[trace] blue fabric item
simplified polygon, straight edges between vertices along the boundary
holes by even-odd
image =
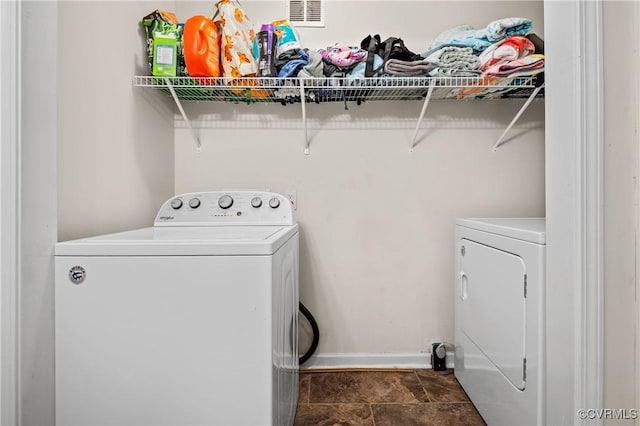
[[[436,67],[428,73],[430,76],[439,77],[460,76],[458,77],[469,76],[476,76],[482,73],[479,71],[480,63],[478,56],[473,53],[473,49],[469,47],[461,47],[447,46],[433,53],[427,57],[427,60],[432,62]]]
[[[478,30],[468,25],[463,25],[446,30],[437,36],[434,42],[423,56],[430,54],[444,46],[453,45],[460,47],[471,47],[475,54],[479,54],[492,44],[505,38],[512,35],[523,35],[529,32],[532,27],[532,21],[527,18],[511,17],[493,21],[487,25],[484,29]]]
[[[317,52],[311,51],[306,51],[308,58],[308,64],[304,66],[305,67],[298,72],[298,78],[319,78],[324,77],[323,70],[323,62],[321,54]]]
[[[357,65],[345,76],[346,80],[350,83],[356,80],[365,78],[366,62],[361,62]],[[383,58],[375,53],[374,58],[373,66],[374,72],[374,76],[382,74],[383,70],[382,69],[384,62]]]
[[[510,18],[503,18],[489,23],[485,29],[485,37],[489,40],[493,42],[499,41],[511,35],[523,35],[529,32],[532,27],[532,22],[529,18],[512,17]]]
[[[301,69],[308,64],[309,60],[308,54],[303,50],[299,50],[297,57],[285,63],[280,70],[278,74],[278,78],[294,77],[298,74]]]
[[[458,43],[449,43],[433,48],[431,48],[420,55],[427,59],[430,55],[443,48],[448,47],[459,47],[463,48],[468,46]]]
[[[485,30],[477,30],[468,25],[462,25],[445,31],[438,35],[432,45],[428,50],[430,52],[437,50],[446,45],[453,45],[467,47],[471,47],[475,53],[480,53],[493,43],[485,37]]]

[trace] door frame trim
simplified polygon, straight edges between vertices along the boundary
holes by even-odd
[[[0,21],[2,53],[0,61],[0,132],[2,143],[0,147],[0,310],[0,374],[1,378],[0,399],[0,426],[19,424],[19,312],[20,252],[20,146],[21,100],[20,85],[21,75],[20,42],[20,22],[21,0],[0,1]]]
[[[603,0],[566,2],[544,1],[546,47],[545,155],[547,227],[547,295],[546,299],[547,339],[546,404],[548,424],[602,424],[602,420],[581,420],[577,414],[579,409],[603,409],[603,261],[603,154],[604,150],[603,75]]]

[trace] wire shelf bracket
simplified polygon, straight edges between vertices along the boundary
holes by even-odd
[[[303,151],[305,155],[310,155],[310,150],[309,148],[310,144],[310,140],[308,135],[308,131],[306,113],[305,91],[304,86],[304,82],[301,78],[299,88],[300,92],[301,106],[302,117],[304,132],[304,151]]]
[[[168,78],[165,78],[165,82],[169,90],[171,95],[174,100],[193,138],[196,145],[196,152],[202,152],[202,147],[200,139],[198,135],[195,131],[191,125],[189,120],[187,116],[171,82]]]
[[[504,131],[498,140],[493,146],[493,151],[496,152],[499,147],[506,142],[505,137],[517,121],[535,98],[540,91],[544,87],[544,83],[537,87],[536,87],[527,100],[518,112]]]
[[[423,119],[433,92],[435,86],[430,85],[422,107],[417,123],[413,137],[411,146],[408,152],[413,152],[415,146],[417,142],[417,137],[420,127],[421,123]]]

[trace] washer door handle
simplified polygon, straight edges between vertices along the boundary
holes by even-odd
[[[466,300],[468,296],[468,277],[464,271],[460,272],[461,285],[460,296],[459,296],[462,301]]]

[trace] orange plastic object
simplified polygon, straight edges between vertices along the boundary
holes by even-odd
[[[190,76],[217,77],[221,76],[220,61],[220,34],[215,23],[211,19],[200,15],[189,18],[185,23],[183,37],[183,44],[185,63]]]
[[[260,83],[252,79],[245,79],[243,80],[233,80],[228,83],[231,86],[243,86],[243,88],[235,90],[231,90],[231,92],[237,95],[244,96],[251,98],[268,98],[271,94],[271,90],[267,89],[259,89]],[[245,87],[250,86],[252,87]]]

